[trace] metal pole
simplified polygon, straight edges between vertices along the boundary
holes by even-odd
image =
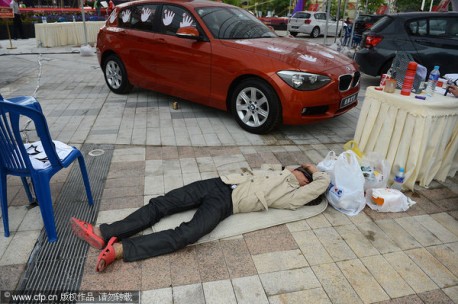
[[[81,0],[82,19],[84,31],[85,45],[88,45],[87,32],[85,17],[84,4],[84,0]]]
[[[341,0],[338,0],[338,5],[336,17],[336,29],[334,43],[335,43],[337,39],[337,35],[339,30],[339,24],[340,24],[339,20],[340,16],[340,12]]]
[[[422,0],[421,9],[422,12],[424,9],[425,4],[425,0]]]
[[[324,45],[326,45],[327,41],[328,26],[328,22],[330,15],[330,0],[327,0],[326,6],[327,4],[326,13],[326,20],[325,24],[324,41]]]
[[[432,8],[434,0],[431,0],[430,8],[429,10],[431,13],[432,9]]]
[[[13,46],[12,43],[11,36],[9,28],[9,19],[7,19],[6,24],[8,36],[9,37],[10,47],[7,47],[7,49],[15,49],[17,48]],[[17,31],[16,32],[17,34]]]

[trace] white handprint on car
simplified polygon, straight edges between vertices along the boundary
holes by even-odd
[[[164,11],[163,24],[166,26],[170,25],[172,22],[175,15],[175,13],[171,11],[165,10]]]
[[[142,22],[146,22],[150,16],[152,12],[151,9],[144,7],[143,6],[141,16],[141,20]]]
[[[183,13],[183,20],[184,21],[180,22],[180,28],[183,27],[188,26],[192,26],[193,22],[192,18],[185,13]]]
[[[113,23],[115,21],[117,13],[116,10],[117,9],[113,10],[110,16],[110,23]]]
[[[121,13],[121,17],[123,22],[126,23],[130,20],[131,12],[130,10],[126,10]]]

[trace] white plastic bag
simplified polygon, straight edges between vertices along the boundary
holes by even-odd
[[[330,173],[334,168],[335,163],[337,159],[337,157],[334,151],[329,151],[327,155],[324,160],[323,160],[317,164],[317,169],[323,172],[325,172]]]
[[[366,193],[367,205],[372,209],[381,212],[396,212],[407,211],[410,207],[417,203],[406,196],[400,191],[396,189],[384,188],[376,188],[370,190]]]
[[[365,178],[364,191],[367,192],[367,190],[375,188],[386,188],[391,168],[390,164],[387,160],[383,158],[381,154],[377,152],[367,152],[363,157],[360,162],[362,171]]]
[[[339,155],[336,160],[333,169],[329,172],[331,179],[331,183],[327,192],[326,191],[326,196],[330,204],[336,209],[348,215],[352,216],[357,214],[365,207],[366,203],[364,195],[364,184],[365,180],[360,167],[357,156],[353,151],[347,150]]]

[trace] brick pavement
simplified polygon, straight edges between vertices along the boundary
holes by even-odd
[[[81,290],[141,290],[143,303],[458,303],[458,185],[456,176],[443,183],[433,182],[428,190],[418,187],[414,193],[407,193],[418,203],[405,213],[377,213],[367,208],[356,217],[349,217],[329,208],[322,214],[309,219],[249,233],[233,238],[188,247],[173,254],[134,263],[116,263],[103,274],[94,273],[97,250],[89,249],[81,286]],[[343,143],[352,138],[361,106],[336,119],[308,126],[284,127],[274,133],[263,136],[248,134],[240,130],[228,114],[179,100],[180,109],[174,111],[169,105],[177,99],[137,88],[129,95],[114,95],[107,89],[95,56],[83,57],[72,52],[72,48],[35,49],[33,39],[17,41],[18,46],[13,55],[0,56],[0,92],[6,97],[17,95],[32,95],[37,86],[38,59],[41,58],[42,75],[37,97],[42,105],[54,138],[78,146],[86,143],[115,144],[115,149],[102,198],[98,222],[109,222],[121,218],[142,205],[152,197],[193,181],[214,176],[248,166],[256,169],[262,163],[294,164],[308,161],[319,162],[330,149],[341,153]],[[8,179],[8,189],[11,237],[0,239],[0,290],[15,289],[42,225],[38,208],[25,210],[26,199],[19,180]],[[52,180],[53,197],[57,197],[68,174],[67,169]],[[376,79],[366,78],[362,87],[376,83]],[[5,41],[1,41],[0,54],[7,53]]]

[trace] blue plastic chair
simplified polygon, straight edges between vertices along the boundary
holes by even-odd
[[[7,175],[20,176],[30,203],[33,199],[25,177],[30,177],[42,216],[49,242],[53,242],[57,241],[57,235],[53,210],[50,186],[50,181],[53,176],[62,169],[68,167],[76,158],[78,160],[85,187],[89,205],[93,205],[93,200],[91,192],[89,180],[83,156],[77,148],[73,147],[71,151],[64,159],[60,159],[56,152],[55,145],[51,138],[46,121],[40,105],[36,99],[30,96],[22,96],[8,99],[4,99],[0,94],[0,197],[5,237],[10,236],[8,217],[7,186]],[[20,118],[21,116],[32,120],[35,126],[36,132],[40,140],[49,162],[47,167],[38,169],[33,167],[30,157],[22,141],[20,126]]]

